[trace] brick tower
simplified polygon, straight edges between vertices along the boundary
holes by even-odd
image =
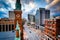
[[[15,16],[15,30],[16,28],[16,24],[18,20],[19,27],[21,32],[21,37],[20,35],[21,39],[22,40],[23,40],[23,29],[22,20],[22,16],[21,5],[20,0],[16,0],[16,9],[14,10]]]

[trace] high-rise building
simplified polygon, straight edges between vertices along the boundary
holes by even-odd
[[[45,12],[45,8],[41,8],[39,9],[40,11],[40,24],[41,26],[44,25],[45,16],[48,16],[44,14],[47,14]]]
[[[44,8],[39,8],[36,12],[35,18],[35,22],[37,26],[41,26],[39,25],[44,26],[45,22],[44,23],[45,19],[51,18],[50,17],[50,10],[48,10]]]
[[[32,25],[35,21],[35,16],[30,14],[28,14],[28,20]]]
[[[35,22],[36,26],[39,26],[40,24],[40,11],[38,9],[36,12],[35,18]]]

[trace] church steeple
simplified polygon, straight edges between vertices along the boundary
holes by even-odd
[[[20,36],[19,39],[19,40],[23,40],[23,30],[22,19],[22,15],[21,4],[20,0],[16,0],[16,6],[15,4],[16,9],[14,10],[15,16],[15,24],[14,28],[16,29],[16,23],[19,23],[18,24],[20,29],[18,33],[18,31],[16,31],[16,37]],[[17,21],[18,21],[19,22],[17,22]],[[17,27],[18,29],[18,26]],[[18,35],[19,34],[21,35]],[[20,39],[20,37],[21,37],[21,38]]]
[[[16,0],[16,10],[21,10],[21,5],[20,0]]]

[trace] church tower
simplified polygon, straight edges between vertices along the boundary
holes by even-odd
[[[19,27],[21,32],[19,36],[21,37],[21,40],[23,40],[23,29],[22,20],[22,16],[21,5],[20,0],[16,0],[16,9],[14,10],[15,16],[15,27],[14,27],[16,30],[16,24],[18,20]]]

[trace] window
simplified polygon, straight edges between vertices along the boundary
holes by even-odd
[[[2,26],[3,31],[5,31],[5,25]]]
[[[12,24],[12,30],[14,30],[14,24]]]
[[[1,33],[3,30],[3,25],[1,25]]]
[[[9,25],[9,31],[11,31],[11,25]]]
[[[9,29],[7,24],[6,27],[6,31],[10,30]]]
[[[48,40],[50,40],[49,37]]]
[[[0,33],[1,31],[1,24],[0,26]]]

